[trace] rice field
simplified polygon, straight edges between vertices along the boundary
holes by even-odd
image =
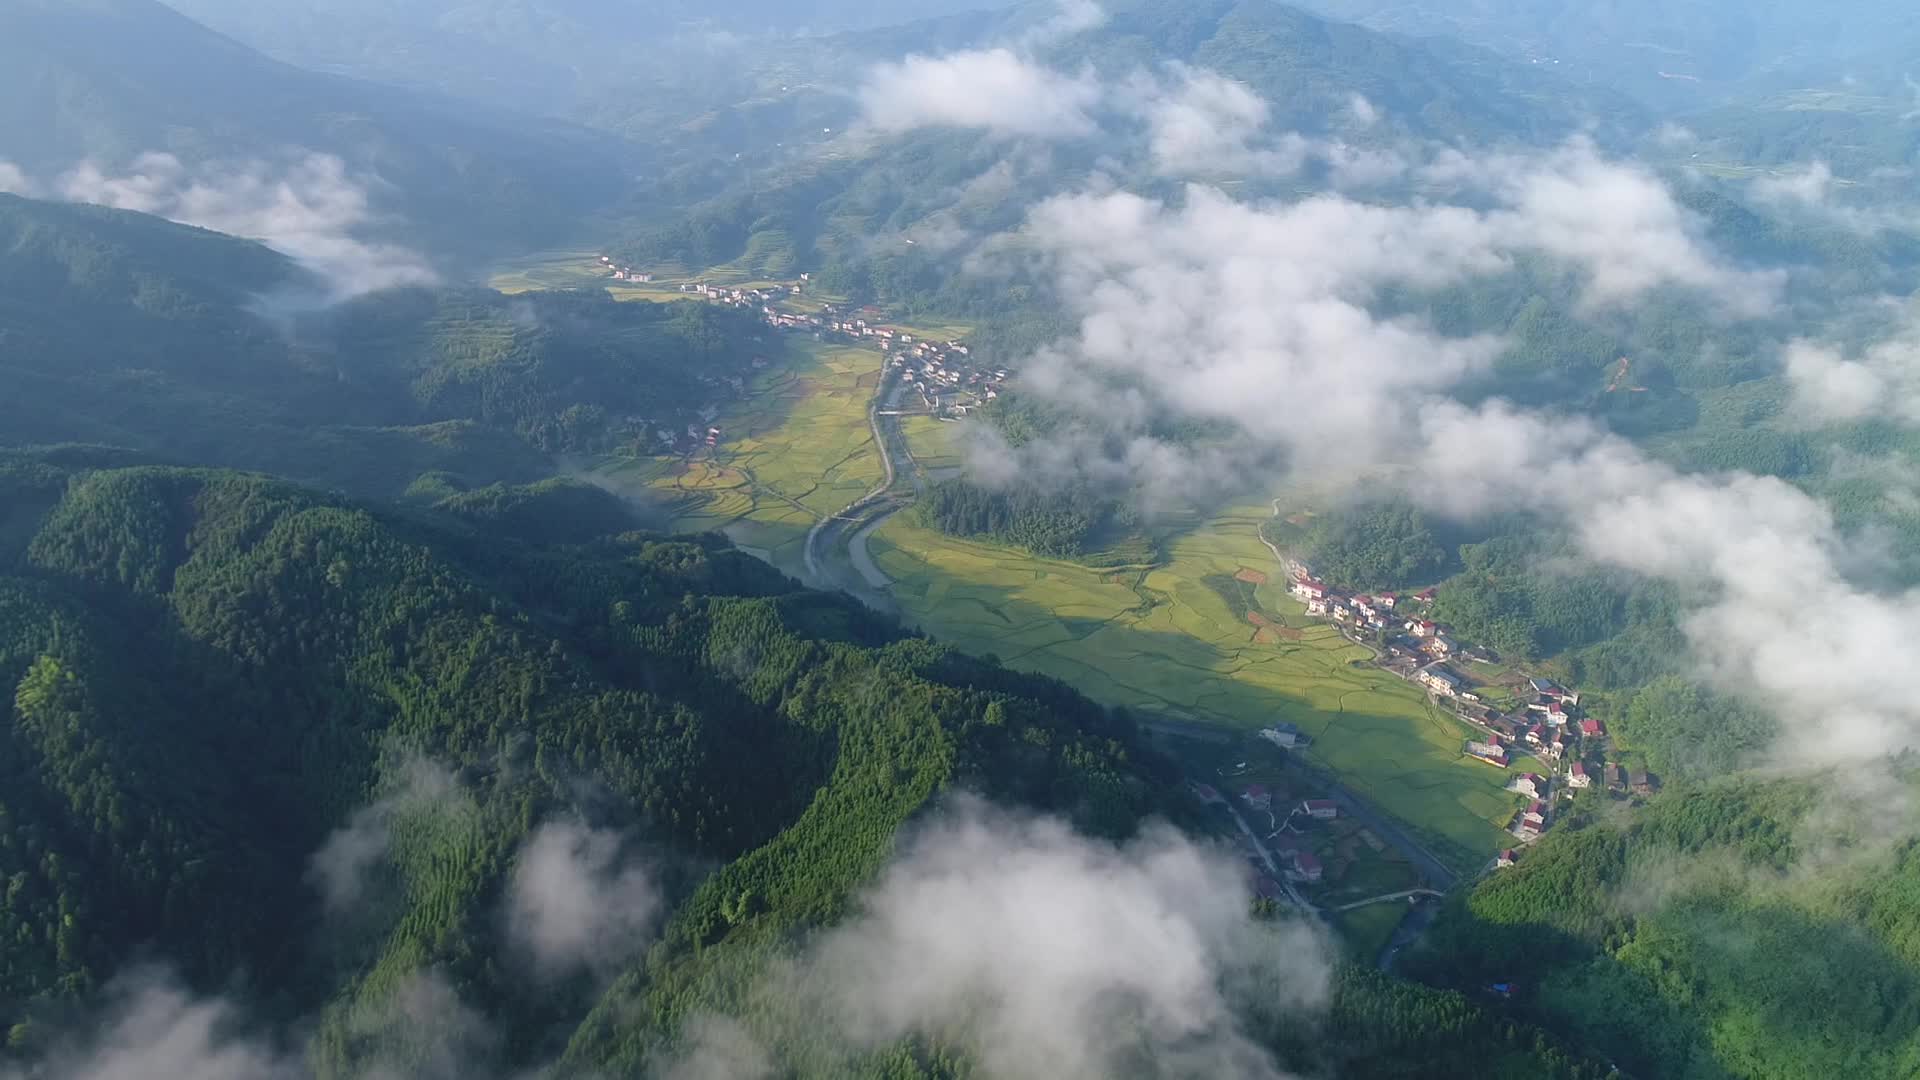
[[[690,461],[666,457],[614,458],[602,465],[601,474],[654,501],[676,531],[723,531],[744,549],[793,575],[803,572],[805,535],[818,519],[840,511],[881,483],[885,471],[866,417],[881,356],[876,350],[795,340],[787,357],[757,376],[746,398],[727,407],[713,422],[724,434],[710,457],[702,453]]]
[[[1434,853],[1469,867],[1508,838],[1502,829],[1519,802],[1502,788],[1509,774],[1466,758],[1460,752],[1467,730],[1403,680],[1365,664],[1370,654],[1323,623],[1307,619],[1276,573],[1264,585],[1235,579],[1241,570],[1273,571],[1275,563],[1255,532],[1271,511],[1263,503],[1224,510],[1172,542],[1166,562],[1153,568],[1106,571],[945,536],[898,515],[877,531],[870,544],[877,564],[894,581],[893,594],[905,615],[931,633],[972,652],[993,654],[1011,666],[1059,677],[1098,700],[1142,712],[1250,731],[1277,721],[1292,722],[1315,739],[1307,757],[1433,841]],[[1264,626],[1248,619],[1254,607]]]

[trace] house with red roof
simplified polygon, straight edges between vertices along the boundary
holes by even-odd
[[[1528,773],[1520,776],[1514,782],[1514,790],[1533,798],[1538,798],[1548,790],[1548,783],[1546,778],[1537,774]]]
[[[1512,849],[1508,849],[1501,852],[1496,861],[1496,868],[1504,868],[1514,866],[1518,859],[1518,854],[1516,850]]]
[[[1588,718],[1580,721],[1579,728],[1583,737],[1593,738],[1604,735],[1603,725],[1596,719]]]
[[[1301,809],[1310,817],[1324,821],[1337,819],[1338,814],[1338,805],[1333,800],[1325,799],[1311,799],[1303,802]]]
[[[1569,768],[1568,783],[1571,788],[1582,789],[1589,787],[1592,782],[1592,777],[1582,761],[1574,761]]]
[[[1256,810],[1270,810],[1272,806],[1272,793],[1265,785],[1255,784],[1245,789],[1242,795],[1243,800]]]

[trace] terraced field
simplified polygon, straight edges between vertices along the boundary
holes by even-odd
[[[1256,582],[1278,568],[1255,532],[1270,510],[1257,503],[1227,511],[1180,537],[1160,567],[1104,571],[944,536],[899,515],[876,532],[871,544],[877,564],[895,582],[892,593],[906,615],[926,630],[971,651],[995,654],[1011,666],[1055,675],[1100,700],[1153,714],[1250,730],[1282,720],[1297,725],[1316,740],[1308,755],[1376,805],[1417,828],[1442,858],[1468,869],[1507,838],[1501,828],[1518,804],[1502,787],[1508,774],[1463,757],[1464,728],[1395,676],[1365,665],[1370,653],[1304,613],[1278,583]]]

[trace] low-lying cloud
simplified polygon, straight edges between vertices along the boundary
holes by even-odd
[[[309,862],[308,879],[320,893],[328,911],[336,914],[353,909],[366,896],[373,873],[390,855],[394,822],[405,815],[441,809],[461,798],[452,774],[439,765],[417,758],[402,765],[389,791],[370,805],[357,810],[344,825],[333,831]]]
[[[866,126],[881,133],[897,133],[924,127],[978,128],[994,134],[1051,137],[1090,135],[1098,128],[1091,112],[1103,96],[1100,85],[1090,74],[1064,75],[1025,58],[1006,47],[933,56],[914,55],[873,68],[858,93]]]
[[[383,223],[372,202],[377,180],[351,173],[341,159],[332,155],[306,154],[279,161],[212,162],[190,166],[171,154],[148,152],[121,169],[89,161],[50,181],[38,182],[0,161],[0,190],[134,211],[261,242],[294,258],[323,281],[330,300],[396,287],[433,284],[439,277],[425,257],[408,248],[368,238]]]
[[[1817,424],[1884,418],[1908,425],[1920,424],[1920,325],[1909,315],[1886,336],[1851,352],[1840,345],[1803,339],[1789,343],[1784,353],[1784,372],[1794,392],[1792,404],[1798,416]]]
[[[1875,592],[1852,577],[1876,552],[1841,530],[1824,504],[1784,482],[1745,474],[1687,475],[1592,426],[1495,403],[1469,410],[1451,395],[1508,347],[1500,338],[1445,332],[1403,303],[1395,316],[1383,302],[1505,273],[1522,263],[1563,267],[1586,314],[1618,313],[1679,291],[1729,323],[1775,313],[1786,274],[1739,265],[1717,251],[1665,182],[1641,165],[1612,159],[1581,137],[1549,151],[1432,151],[1407,173],[1421,194],[1391,205],[1334,192],[1269,202],[1236,200],[1214,186],[1192,185],[1177,199],[1151,199],[1097,184],[1038,204],[1013,248],[1038,260],[1079,322],[1074,332],[1037,351],[1022,367],[1025,392],[1094,407],[1086,425],[1016,449],[994,445],[976,459],[982,477],[1116,477],[1139,492],[1254,482],[1266,460],[1303,477],[1374,475],[1376,483],[1404,483],[1449,515],[1523,505],[1573,524],[1582,550],[1592,561],[1677,585],[1696,605],[1683,622],[1702,678],[1770,706],[1783,720],[1782,755],[1801,764],[1856,761],[1920,743],[1920,705],[1885,692],[1884,673],[1903,668],[1905,642],[1920,639],[1920,594]],[[1852,352],[1804,341],[1785,350],[1799,409],[1814,420],[1920,419],[1920,353],[1910,332]],[[1263,108],[1232,83],[1184,72],[1187,90],[1164,101],[1154,127],[1165,156],[1232,162],[1270,147]],[[1148,419],[1170,416],[1226,425],[1231,452],[1201,452],[1152,438]],[[1781,198],[1823,198],[1832,181],[1817,169],[1778,192]]]
[[[1307,1013],[1324,1005],[1330,989],[1330,960],[1325,944],[1306,924],[1260,924],[1250,917],[1245,864],[1161,826],[1119,846],[1078,835],[1064,822],[996,810],[964,799],[909,839],[903,853],[864,895],[854,916],[816,942],[786,973],[761,987],[766,1006],[853,1056],[917,1035],[964,1047],[988,1077],[1010,1080],[1041,1075],[1076,1080],[1124,1075],[1262,1079],[1283,1075],[1272,1056],[1243,1029],[1244,1007]],[[662,1070],[670,1078],[713,1076],[772,1056],[737,1023],[707,1022],[691,1031],[688,1047]]]
[[[651,938],[663,902],[647,869],[624,851],[624,839],[615,831],[591,829],[576,821],[541,825],[520,848],[508,893],[507,924],[509,939],[531,961],[538,973],[549,978],[587,971],[606,976],[632,960]]]

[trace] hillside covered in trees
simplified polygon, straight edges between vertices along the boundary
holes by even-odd
[[[1128,837],[1148,815],[1186,816],[1169,764],[1143,744],[1129,721],[1044,678],[1016,674],[915,637],[842,597],[806,592],[715,538],[608,533],[584,494],[469,492],[437,510],[379,512],[254,475],[165,468],[100,468],[102,454],[72,450],[0,457],[0,680],[8,686],[0,794],[0,1025],[10,1032],[0,1061],[57,1047],[71,1023],[137,964],[167,964],[191,991],[214,994],[244,974],[256,1023],[316,1017],[306,1061],[319,1077],[359,1076],[374,1060],[411,1075],[444,1075],[444,1016],[407,1023],[427,986],[485,1017],[490,1036],[457,1056],[483,1073],[560,1059],[562,1074],[645,1068],[695,1012],[720,1009],[815,929],[844,917],[856,892],[893,855],[895,831],[955,790],[1066,816],[1090,836]],[[1294,1019],[1264,1031],[1281,1052],[1357,1075],[1438,1052],[1474,1032],[1532,1075],[1603,1076],[1552,1042],[1453,996],[1353,972],[1341,976],[1329,1019],[1344,1037],[1325,1047]],[[555,836],[596,874],[643,855],[653,872],[645,896],[605,873],[600,904],[574,913],[599,929],[567,966],[536,978],[495,929],[541,847]],[[803,1040],[779,1048],[793,1075],[966,1076],[965,1055],[930,1045],[891,1045],[811,1074]],[[607,917],[625,906],[662,913],[657,945]],[[563,547],[546,542],[569,507],[580,524]],[[543,498],[546,514],[516,516],[512,509]]]
[[[679,431],[723,391],[723,379],[748,371],[757,332],[750,317],[692,302],[670,305],[617,303],[602,292],[554,292],[511,296],[474,288],[400,288],[321,308],[310,301],[313,284],[298,266],[261,245],[143,215],[0,195],[0,405],[0,427],[11,444],[95,443],[134,449],[161,461],[255,469],[366,494],[395,497],[425,471],[449,470],[475,485],[547,475],[554,455],[602,452],[638,440],[654,446],[658,430]]]
[[[1907,1076],[1920,1067],[1920,864],[1910,840],[1894,841],[1886,817],[1911,800],[1911,771],[1892,777],[1858,777],[1851,793],[1836,774],[1805,781],[1731,780],[1660,796],[1631,820],[1580,810],[1507,869],[1454,900],[1410,965],[1429,982],[1470,989],[1501,981],[1518,987],[1517,1010],[1636,1075],[1691,1077]]]

